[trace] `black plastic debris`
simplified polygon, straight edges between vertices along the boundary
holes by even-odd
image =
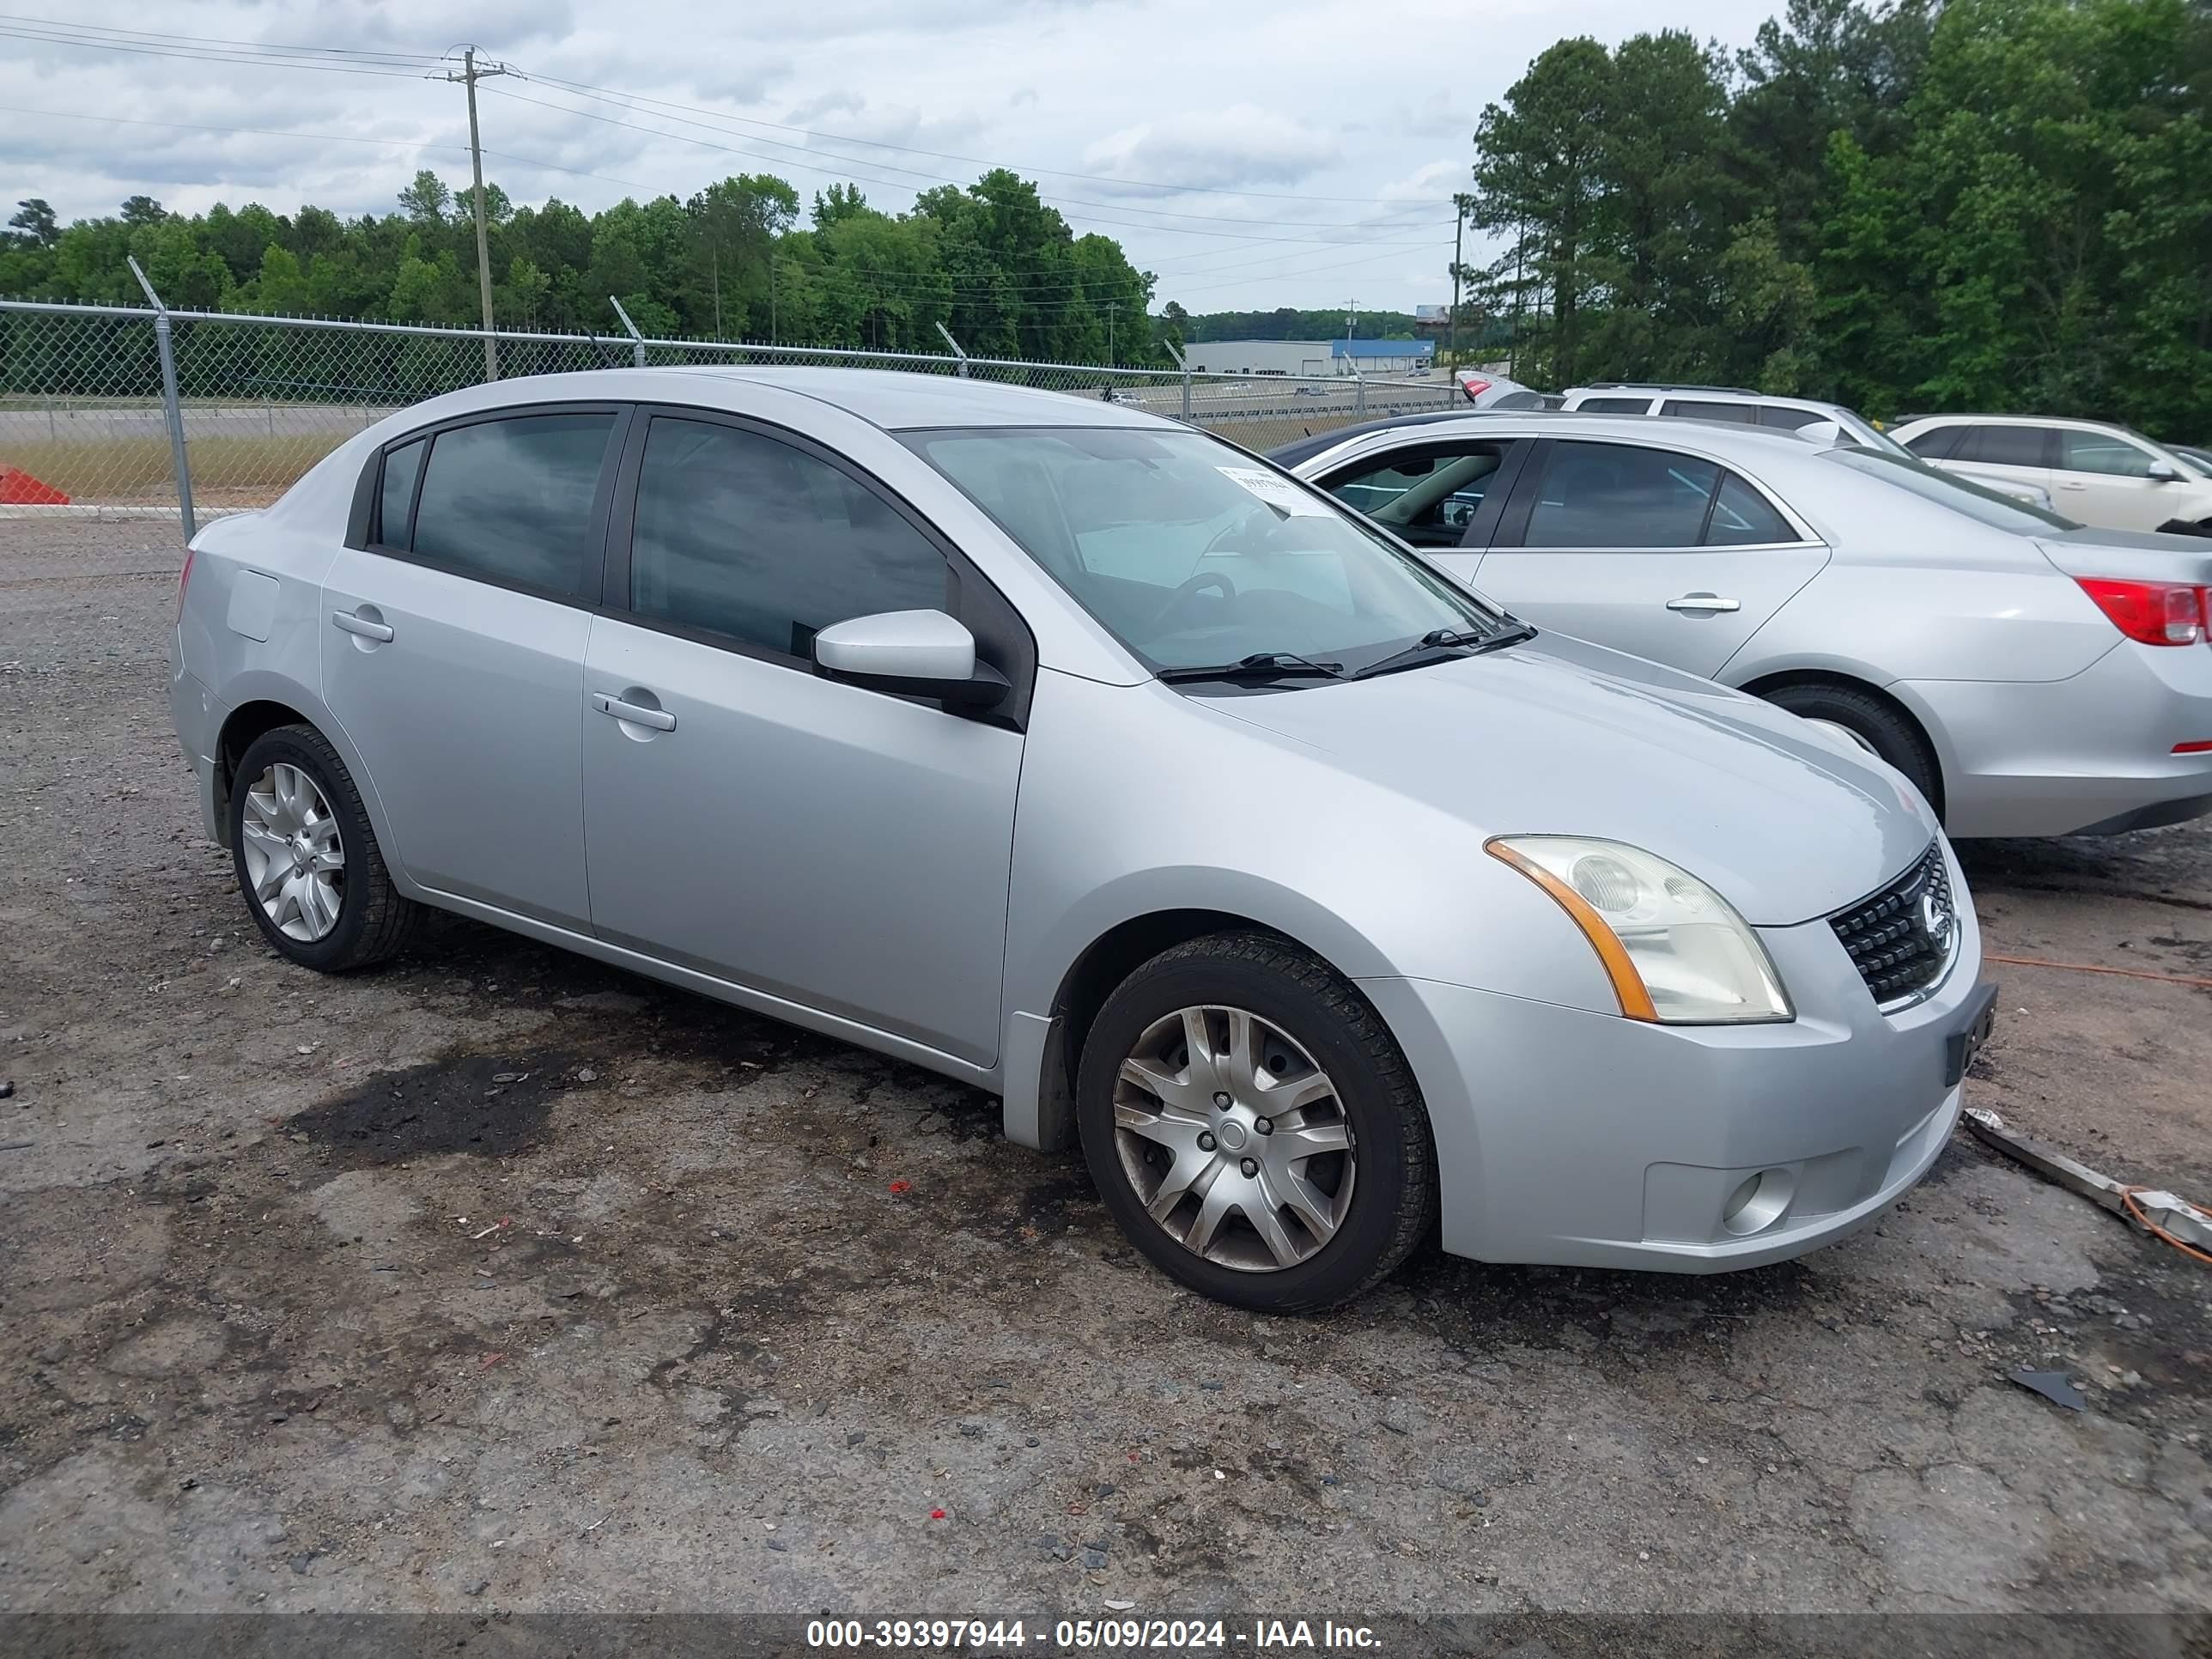
[[[2021,1369],[2010,1373],[2008,1380],[2045,1398],[2058,1406],[2076,1412],[2086,1410],[2087,1401],[2073,1385],[2065,1373]]]

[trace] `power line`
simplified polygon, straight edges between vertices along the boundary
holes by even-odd
[[[404,149],[468,153],[468,146],[415,140],[193,124],[0,106],[0,112],[116,125],[126,125],[232,136],[258,136],[318,142],[343,142],[370,144]],[[634,182],[488,148],[483,154],[526,167],[589,178],[635,190],[647,188]]]
[[[646,105],[832,142],[955,161],[988,168],[1003,166],[1015,171],[1132,188],[1144,188],[1173,192],[1362,205],[1379,205],[1381,198],[1328,196],[1299,191],[1272,191],[1182,183],[1152,181],[1082,173],[1021,163],[1000,163],[958,154],[821,131],[705,109],[665,100],[572,82],[544,74],[526,73],[525,78],[581,94],[597,95],[601,101]]]
[[[569,115],[727,153],[743,155],[797,170],[836,179],[860,178],[895,188],[911,189],[900,180],[882,179],[861,171],[846,158],[830,156],[824,159],[847,162],[843,168],[824,167],[774,155],[745,146],[719,143],[706,138],[623,120],[563,105],[526,97],[516,93],[491,88],[492,94],[507,100],[522,102]],[[1346,238],[1247,235],[1233,231],[1204,231],[1130,220],[1101,217],[1095,212],[1064,216],[1077,222],[1098,223],[1121,229],[1133,229],[1173,234],[1206,236],[1243,241],[1267,241],[1336,246],[1354,245]],[[1115,211],[1158,211],[1137,208],[1125,210],[1063,198],[1048,197],[1040,192],[1039,200]],[[1389,230],[1407,230],[1426,228],[1410,223],[1364,226],[1330,226],[1324,228],[1369,228]],[[1213,216],[1211,222],[1231,225],[1274,222],[1289,228],[1305,222],[1242,221]],[[961,181],[920,173],[935,183],[957,185]]]
[[[225,52],[205,52],[155,46],[136,46],[122,42],[40,33],[12,27],[0,27],[0,38],[16,38],[82,48],[194,61],[312,70],[323,72],[403,78],[419,78],[415,70],[374,67],[316,62],[308,59],[247,55]]]
[[[1447,222],[1440,220],[1390,223],[1391,220],[1420,210],[1422,204],[1413,204],[1376,219],[1358,222],[1247,219],[1218,214],[1190,214],[1146,207],[1137,204],[1101,203],[1081,198],[1050,195],[1039,191],[1039,200],[1115,212],[1125,212],[1206,222],[1271,228],[1359,230],[1424,228]],[[904,167],[890,162],[870,161],[859,163],[853,158],[828,155],[825,159],[850,166],[863,165],[923,180],[933,185],[963,185],[965,181],[945,174]],[[726,127],[677,116],[655,114],[657,118],[745,139],[775,150],[789,151],[805,157],[818,155],[800,147],[746,134],[730,133]],[[588,111],[504,92],[500,95],[589,119],[612,120]],[[595,97],[591,101],[626,108],[630,106],[616,100]],[[692,142],[685,134],[663,132],[661,136]],[[800,165],[770,155],[762,157],[785,165]],[[817,167],[812,170],[836,175],[834,170]],[[739,153],[759,155],[758,150],[741,149]],[[634,123],[616,121],[615,125],[636,126]],[[640,127],[640,131],[656,131],[659,129]],[[1170,229],[1173,227],[1159,226],[1144,228]]]
[[[1303,191],[1277,191],[1190,183],[1142,179],[1017,163],[994,162],[983,158],[733,114],[546,75],[526,77],[579,94],[629,106],[641,105],[830,142],[988,167],[1005,166],[1018,172],[1109,185],[1117,188],[1355,205],[1379,205],[1379,198],[1323,195]],[[23,15],[0,13],[0,21],[65,33],[65,36],[24,38],[67,38],[71,43],[94,46],[116,42],[153,42],[188,49],[234,48],[258,54],[296,53],[310,58],[350,58],[391,65],[435,66],[443,55],[357,48],[321,47],[88,24]]]
[[[189,44],[197,46],[243,46],[258,52],[307,53],[317,56],[360,58],[393,62],[434,64],[439,60],[438,55],[334,47],[313,47],[219,37],[207,37],[95,25],[0,12],[0,21],[25,24],[94,36],[104,35]]]

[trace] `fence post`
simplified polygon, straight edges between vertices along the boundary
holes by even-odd
[[[933,325],[959,361],[956,374],[961,378],[968,378],[969,374],[968,356],[941,320]]]
[[[1163,341],[1163,344],[1180,368],[1182,376],[1181,387],[1182,405],[1180,416],[1187,422],[1190,421],[1192,414],[1192,374],[1187,356],[1170,343]]]
[[[128,257],[128,264],[155,311],[155,331],[161,376],[164,411],[170,438],[173,471],[179,499],[183,538],[188,544],[197,533],[181,405],[173,349],[172,325],[168,313],[135,257]]]
[[[647,367],[647,348],[643,338],[618,299],[610,295],[610,301],[632,339],[633,346],[634,365],[638,368]]]
[[[1365,380],[1356,363],[1347,358],[1347,363],[1356,385],[1356,411],[1364,416],[1367,409],[1366,389]]]

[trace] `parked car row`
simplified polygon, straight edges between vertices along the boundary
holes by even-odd
[[[2106,834],[2212,811],[2212,649],[2206,646],[2212,547],[2197,540],[2099,532],[1936,472],[1899,447],[1690,419],[1667,422],[1562,413],[1378,423],[1285,447],[1274,457],[1425,552],[1432,562],[1537,625],[1593,640],[1769,699],[1873,751],[1910,779],[1957,836]]]
[[[181,573],[169,700],[204,815],[268,945],[302,968],[352,970],[401,949],[425,906],[453,911],[903,1059],[1000,1096],[1010,1140],[1080,1147],[1107,1206],[1146,1256],[1189,1287],[1255,1310],[1318,1308],[1372,1285],[1425,1237],[1473,1259],[1705,1272],[1784,1259],[1851,1232],[1915,1184],[1947,1141],[1991,1006],[1972,902],[1937,812],[1962,833],[2119,827],[2212,804],[2212,651],[2201,640],[2212,545],[2088,534],[1815,422],[1802,431],[1577,413],[1474,414],[1355,427],[1280,467],[1172,420],[1109,401],[919,374],[738,368],[604,370],[473,386],[394,416],[341,445],[272,507],[204,527]]]

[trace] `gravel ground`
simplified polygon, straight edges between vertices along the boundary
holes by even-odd
[[[1074,1160],[1006,1146],[993,1101],[914,1070],[457,921],[386,971],[332,981],[285,966],[252,933],[221,854],[201,837],[160,690],[177,554],[159,524],[0,523],[0,1610],[2200,1610],[2212,1603],[2212,1274],[1960,1138],[1922,1187],[1875,1229],[1797,1263],[1711,1280],[1479,1267],[1428,1254],[1358,1305],[1320,1318],[1258,1319],[1181,1294],[1120,1243]],[[2183,984],[2013,965],[1976,1098],[2113,1172],[2212,1195],[2212,998]],[[2187,828],[2103,842],[1979,847],[1967,860],[1997,952],[2181,976],[2212,975],[2212,830]],[[2069,1414],[2004,1380],[2020,1364],[2061,1368],[2087,1385],[2088,1410]]]

